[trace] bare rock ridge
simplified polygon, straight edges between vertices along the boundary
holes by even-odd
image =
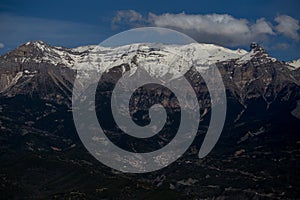
[[[0,57],[0,68],[1,72],[0,87],[0,91],[5,91],[8,87],[12,87],[21,82],[30,78],[33,79],[40,76],[46,75],[50,77],[60,89],[65,89],[70,90],[70,84],[74,78],[74,71],[81,69],[89,70],[91,68],[104,71],[109,66],[115,65],[115,66],[126,63],[131,66],[133,58],[138,61],[148,56],[144,62],[149,62],[154,59],[159,63],[168,64],[171,58],[169,49],[171,49],[183,58],[192,58],[198,63],[204,63],[208,61],[212,63],[218,63],[221,69],[222,73],[229,75],[229,77],[240,90],[247,85],[251,84],[264,76],[272,76],[264,78],[264,84],[269,85],[270,81],[276,78],[278,74],[284,76],[292,82],[298,84],[297,77],[299,73],[293,73],[288,64],[279,61],[269,56],[265,50],[256,43],[251,43],[250,52],[243,50],[230,50],[219,46],[207,44],[169,45],[162,45],[160,49],[152,49],[149,44],[136,44],[113,48],[109,48],[92,46],[80,47],[71,49],[60,47],[53,47],[41,41],[36,42],[29,42],[12,51]],[[160,74],[171,73],[175,78],[178,69],[166,72],[162,68],[155,71]],[[181,66],[188,69],[191,66]]]
[[[154,69],[148,68],[150,74],[163,76],[167,75],[176,79],[180,74],[179,72],[189,69],[193,64],[181,61],[182,59],[190,60],[194,63],[198,63],[200,67],[198,70],[205,70],[202,64],[209,63],[213,63],[217,65],[221,73],[227,91],[228,99],[236,102],[240,108],[235,115],[235,120],[239,120],[245,111],[258,104],[265,110],[271,109],[279,104],[286,104],[290,106],[290,111],[296,109],[299,96],[299,70],[296,70],[286,63],[269,56],[267,52],[255,42],[250,45],[250,51],[240,50],[232,50],[210,44],[163,45],[153,48],[151,44],[134,44],[111,48],[107,47],[91,46],[79,47],[71,49],[60,47],[53,47],[41,41],[29,42],[10,52],[0,57],[0,95],[6,97],[13,97],[17,95],[33,95],[38,96],[42,99],[64,104],[71,105],[71,100],[73,84],[75,77],[76,71],[95,70],[105,72],[109,72],[111,66],[119,66],[126,65],[132,69],[136,68],[140,65],[158,66],[172,64],[172,68],[167,70],[163,68],[158,67]],[[201,82],[203,84],[193,85],[194,89],[198,92],[200,106],[204,109],[210,108],[209,100],[202,99],[210,96],[201,77],[196,71],[190,71],[185,75],[193,82]],[[174,58],[174,54],[178,55]]]
[[[300,137],[299,133],[300,113],[300,68],[296,68],[298,61],[287,63],[272,57],[258,44],[251,44],[249,52],[241,49],[233,50],[210,44],[164,45],[134,44],[111,48],[95,46],[86,46],[74,48],[54,47],[40,41],[27,43],[0,57],[0,192],[3,199],[35,198],[46,199],[151,199],[160,195],[176,199],[297,199],[299,195],[299,151]],[[110,102],[110,94],[116,80],[127,70],[143,66],[149,66],[148,71],[150,75],[167,76],[173,80],[179,77],[182,71],[193,87],[199,100],[201,117],[197,134],[192,145],[183,156],[171,165],[161,170],[152,173],[136,175],[120,173],[105,166],[92,157],[83,146],[78,137],[72,117],[72,106],[71,101],[73,85],[76,73],[81,72],[84,77],[88,78],[84,73],[90,70],[102,71],[105,76],[98,86],[100,103],[95,106],[102,115],[103,123],[108,131],[109,139],[121,148],[135,152],[148,151],[164,146],[172,139],[171,130],[175,130],[173,123],[154,138],[141,142],[118,133],[108,117],[110,107],[102,104]],[[200,161],[197,155],[209,124],[210,114],[210,100],[209,93],[198,71],[207,69],[210,64],[215,64],[220,71],[226,89],[227,99],[226,122],[220,139],[211,153]],[[147,122],[147,110],[154,101],[161,102],[176,122],[180,106],[170,90],[153,90],[146,88],[136,92],[132,99],[137,106],[129,109],[134,111],[133,120]],[[163,65],[172,65],[167,71]]]
[[[207,62],[216,64],[221,72],[228,95],[240,104],[242,108],[239,112],[238,116],[245,112],[253,100],[261,102],[266,110],[280,102],[290,102],[291,107],[297,108],[296,103],[299,98],[299,70],[290,67],[290,65],[269,56],[267,52],[255,42],[250,45],[250,51],[240,50],[230,50],[219,46],[208,44],[166,45],[160,45],[159,48],[152,48],[150,44],[135,44],[112,48],[95,46],[78,47],[71,49],[60,47],[53,47],[41,41],[36,42],[29,42],[10,52],[0,57],[0,91],[1,96],[12,97],[20,94],[27,95],[36,95],[43,99],[70,105],[73,84],[77,70],[94,70],[107,71],[110,66],[119,66],[125,64],[131,68],[135,68],[139,65],[145,65],[154,63],[161,64],[167,64],[174,63],[173,52],[179,55],[177,63],[172,69],[167,71],[163,68],[149,69],[149,72],[159,75],[171,74],[174,78],[178,77],[178,72],[191,67],[188,63],[181,63],[180,58],[191,59],[196,63],[202,64]],[[199,91],[198,96],[207,96],[208,92],[205,87],[199,85],[195,85],[195,91]],[[197,82],[200,76],[194,73],[188,73],[189,78]],[[209,107],[209,101],[201,101],[203,109]]]

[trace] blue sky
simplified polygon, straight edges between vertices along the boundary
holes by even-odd
[[[97,44],[115,34],[130,28],[145,26],[158,26],[171,28],[183,32],[200,42],[215,43],[232,49],[241,48],[248,50],[250,41],[257,41],[264,46],[271,55],[283,60],[288,60],[300,58],[300,38],[299,34],[300,6],[300,1],[283,0],[247,1],[240,0],[230,1],[212,0],[208,1],[182,0],[165,0],[161,1],[155,0],[137,0],[69,1],[62,0],[58,1],[39,1],[35,0],[29,1],[1,0],[0,5],[0,55],[30,40],[43,40],[49,44],[70,47],[91,44]]]

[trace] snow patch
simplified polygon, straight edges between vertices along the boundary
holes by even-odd
[[[298,60],[294,60],[287,63],[287,64],[291,66],[290,69],[294,70],[300,68],[300,59],[296,59]]]

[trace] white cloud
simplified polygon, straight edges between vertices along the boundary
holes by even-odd
[[[238,20],[229,15],[220,15],[216,14],[208,15],[187,15],[183,13],[179,14],[172,14],[166,13],[168,14],[159,15],[149,14],[150,18],[156,26],[165,26],[176,27],[185,30],[193,30],[199,32],[205,32],[215,34],[232,34],[233,32],[243,34],[249,31],[246,20]]]
[[[0,50],[2,47],[3,49],[5,45],[2,43],[0,43]]]
[[[262,39],[262,36],[270,35],[274,34],[270,25],[262,18],[256,21],[256,23],[252,24],[246,19],[237,19],[230,15],[226,14],[219,14],[197,15],[188,15],[184,13],[179,14],[167,14],[159,15],[149,14],[149,18],[153,23],[156,26],[173,28],[183,32],[191,36],[198,41],[201,42],[215,43],[223,45],[233,46],[249,44],[252,40],[258,41]]]
[[[144,22],[143,16],[139,13],[133,10],[121,10],[123,11],[118,11],[115,16],[112,20],[112,27],[114,28],[118,28],[119,25],[123,25],[125,24],[133,26],[140,26],[142,22]]]
[[[278,24],[276,27],[276,30],[280,33],[286,36],[298,41],[300,38],[298,31],[300,29],[299,22],[299,21],[287,15],[280,15],[276,17],[275,20]]]
[[[266,34],[275,35],[275,34],[272,29],[272,25],[265,20],[264,18],[261,18],[255,21],[257,22],[251,26],[251,30],[254,35],[257,34],[255,35]]]
[[[280,24],[274,28],[274,26],[264,18],[257,19],[255,22],[251,22],[244,18],[236,18],[227,14],[208,14],[204,15],[198,14],[188,14],[182,13],[176,14],[168,13],[157,15],[149,12],[148,16],[144,16],[136,11],[130,10],[128,11],[119,11],[112,22],[113,25],[137,27],[138,26],[154,26],[170,28],[180,31],[190,36],[199,42],[212,43],[228,46],[235,46],[246,45],[253,41],[261,42],[267,40],[271,36],[281,33],[285,36],[298,40],[299,38],[297,31],[299,27],[298,21],[286,15],[282,15],[275,18],[275,21]]]

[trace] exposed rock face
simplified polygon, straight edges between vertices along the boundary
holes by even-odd
[[[85,57],[92,53],[91,47],[72,49],[66,49],[59,47],[52,47],[40,41],[36,42],[31,42],[21,46],[17,49],[1,57],[0,66],[1,75],[0,80],[0,90],[2,95],[10,97],[20,94],[39,94],[41,98],[61,102],[70,100],[74,80],[76,72],[76,66],[82,65]],[[269,56],[264,49],[256,43],[251,43],[251,52],[247,53],[243,52],[239,54],[233,51],[228,55],[227,50],[217,49],[224,53],[223,61],[213,60],[210,62],[216,62],[223,77],[226,88],[234,98],[240,102],[243,106],[247,106],[249,100],[262,98],[265,103],[267,108],[274,102],[283,100],[287,101],[293,98],[299,98],[298,90],[299,86],[299,70],[290,70],[284,62],[281,62]],[[144,50],[137,51],[137,55],[132,57],[136,59],[144,52],[149,56],[162,60],[168,56],[163,50],[152,49],[146,50],[147,46],[138,47]],[[198,52],[197,48],[202,49],[207,49],[208,52],[213,52],[213,49],[219,47],[204,46],[192,44],[191,47],[184,47],[190,51]],[[199,82],[200,75],[192,71],[187,73],[187,77],[193,82]],[[204,81],[201,85],[194,85],[195,90],[201,92],[207,92]],[[126,56],[130,57],[132,55],[126,55],[127,49],[124,49],[124,54],[121,58],[125,64],[132,65],[132,59],[128,59],[129,63],[122,57]],[[110,56],[114,56],[113,49],[106,56],[108,61]],[[208,57],[215,56],[220,58],[215,53]],[[116,49],[119,55],[120,50]],[[207,107],[205,104],[200,106]],[[182,66],[186,68],[191,66]]]
[[[108,99],[118,78],[124,71],[138,67],[139,63],[147,64],[153,62],[169,64],[174,59],[168,50],[169,45],[154,48],[147,44],[135,44],[127,46],[114,48],[105,48],[92,46],[69,49],[58,47],[52,47],[40,41],[26,43],[13,51],[2,56],[0,62],[0,97],[5,98],[13,98],[21,95],[38,98],[44,101],[65,105],[70,109],[73,85],[77,70],[103,70],[107,78],[100,86]],[[241,50],[234,51],[211,45],[194,44],[183,46],[171,46],[172,50],[191,59],[196,63],[205,63],[206,59],[210,59],[210,63],[215,63],[220,71],[226,88],[228,104],[227,117],[229,123],[237,123],[241,121],[261,117],[266,118],[279,115],[283,112],[290,113],[297,108],[300,95],[299,70],[292,70],[287,64],[269,56],[265,50],[257,44],[251,44],[251,51],[247,53]],[[131,115],[135,115],[141,111],[146,116],[138,116],[142,119],[148,119],[148,113],[149,105],[157,101],[175,112],[181,109],[174,99],[174,94],[169,91],[163,89],[158,97],[152,96],[151,89],[137,92],[132,96],[136,104],[130,104]],[[211,103],[208,90],[198,71],[185,62],[177,66],[179,71],[188,68],[185,77],[189,80],[197,95],[200,107],[200,112],[203,117],[209,113]],[[177,78],[177,70],[165,72],[163,68],[150,73]],[[207,54],[207,58],[202,56],[203,52]],[[183,94],[186,88],[180,88]],[[114,68],[107,68],[107,63]],[[149,99],[149,96],[156,98]],[[146,103],[143,99],[148,99]],[[186,106],[194,106],[188,104]]]
[[[251,50],[249,60],[244,60],[247,55],[237,60],[226,61],[219,64],[224,79],[228,89],[235,94],[237,94],[239,99],[242,104],[244,104],[249,100],[262,97],[268,105],[272,104],[276,99],[280,93],[285,93],[286,96],[279,96],[287,101],[291,96],[290,92],[298,90],[289,90],[288,87],[299,87],[299,79],[297,79],[296,73],[288,68],[284,63],[277,60],[268,56],[268,54],[260,46],[259,49]],[[288,89],[287,93],[282,91]]]
[[[18,95],[36,95],[43,99],[58,102],[68,103],[70,106],[70,102],[73,84],[75,77],[75,71],[61,64],[57,65],[47,62],[42,59],[40,59],[45,52],[38,48],[32,43],[28,45],[23,45],[17,49],[1,57],[0,66],[1,75],[0,82],[0,90],[2,96],[11,97]],[[39,63],[35,61],[39,59]],[[45,46],[47,44],[41,43]],[[40,42],[36,43],[40,45]]]
[[[115,48],[98,48],[94,46],[80,47],[72,49],[50,46],[40,41],[26,43],[13,51],[0,57],[0,177],[0,191],[6,194],[8,200],[19,195],[18,191],[27,197],[56,198],[70,197],[87,198],[108,198],[131,199],[138,196],[148,198],[143,195],[169,192],[177,197],[190,199],[202,197],[208,199],[225,198],[258,199],[262,197],[271,198],[297,198],[298,181],[299,145],[299,120],[291,115],[298,116],[300,101],[300,69],[292,68],[289,64],[270,57],[264,49],[256,44],[251,44],[250,53],[243,50],[234,51],[213,45],[193,44],[182,46],[163,46],[154,49],[148,44],[136,44]],[[104,100],[108,97],[114,86],[112,83],[126,70],[135,68],[146,58],[144,63],[156,61],[161,64],[169,64],[173,58],[168,48],[185,58],[193,58],[196,63],[202,64],[206,61],[216,64],[220,71],[226,88],[228,105],[226,122],[221,139],[214,152],[202,160],[195,158],[209,122],[210,112],[210,97],[204,82],[197,70],[191,68],[185,75],[195,90],[199,101],[201,117],[198,135],[189,151],[173,165],[161,171],[149,175],[141,176],[120,174],[105,167],[94,160],[81,145],[72,120],[71,99],[74,80],[78,70],[102,70],[106,75],[101,85],[97,85]],[[172,91],[163,88],[154,91],[148,88],[135,92],[131,109],[133,120],[145,122],[149,121],[147,110],[153,102],[160,102],[168,109],[176,114],[180,109]],[[120,146],[134,151],[145,147],[146,143],[155,148],[165,145],[173,137],[168,130],[159,136],[158,141],[148,141],[138,145],[135,140],[127,140],[125,136],[114,132],[114,127],[110,131],[111,140]],[[178,79],[176,71],[192,67],[181,63],[175,66],[176,70],[165,72],[162,67],[152,71],[158,74]],[[110,186],[116,184],[125,189],[118,195]],[[115,67],[108,70],[109,65]],[[104,180],[103,184],[98,182]]]

